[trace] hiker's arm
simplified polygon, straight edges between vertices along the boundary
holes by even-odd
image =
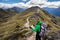
[[[36,27],[33,26],[33,24],[30,28],[34,31],[36,32]]]

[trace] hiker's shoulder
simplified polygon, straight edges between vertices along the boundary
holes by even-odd
[[[40,21],[38,22],[41,24],[44,22]]]

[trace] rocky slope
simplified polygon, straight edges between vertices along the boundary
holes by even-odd
[[[0,27],[0,40],[28,40],[29,39],[30,40],[31,37],[35,38],[33,37],[36,35],[33,35],[33,31],[28,27],[32,25],[32,24],[36,24],[36,22],[38,19],[39,16],[40,20],[45,22],[48,26],[46,34],[48,40],[52,39],[53,40],[54,38],[54,40],[58,40],[60,37],[58,36],[60,29],[60,17],[58,17],[53,15],[47,14],[49,13],[40,8],[36,6],[37,7],[32,7],[26,10],[25,11],[18,14],[17,14],[10,19],[6,22],[1,24]],[[55,35],[57,35],[56,38],[57,39],[55,39]],[[28,23],[27,21],[28,19]],[[27,25],[29,26],[26,26]],[[59,38],[58,39],[58,37],[59,37]],[[32,40],[32,39],[31,38],[31,40]]]
[[[3,22],[5,22],[13,16],[17,14],[15,13],[19,13],[18,12],[11,9],[4,9],[0,8],[0,24]]]

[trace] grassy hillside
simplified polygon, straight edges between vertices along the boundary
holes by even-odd
[[[17,13],[16,11],[11,10],[11,11],[7,9],[5,10],[0,8],[0,24],[3,22],[5,22]]]
[[[31,29],[28,28],[23,25],[27,22],[26,20],[29,16],[30,27],[32,24],[36,24],[36,23],[38,19],[39,16],[40,18],[40,20],[46,22],[47,26],[48,24],[48,29],[47,34],[52,33],[50,34],[54,33],[60,29],[60,17],[58,17],[53,15],[47,14],[49,13],[43,10],[38,7],[34,7],[30,8],[26,10],[25,11],[18,14],[17,14],[10,19],[6,22],[1,24],[0,27],[0,40],[26,40],[26,37],[30,36],[33,32],[32,33]],[[50,33],[50,31],[51,31],[51,32]]]

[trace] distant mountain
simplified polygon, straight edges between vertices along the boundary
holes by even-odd
[[[18,12],[21,12],[25,10],[24,8],[14,7],[10,9],[14,10]]]
[[[13,12],[21,12],[25,10],[24,8],[14,7],[13,8],[3,9],[5,10]]]
[[[44,7],[46,8],[42,8],[47,11],[51,14],[53,14],[59,16],[60,16],[60,7],[58,8],[52,8]]]

